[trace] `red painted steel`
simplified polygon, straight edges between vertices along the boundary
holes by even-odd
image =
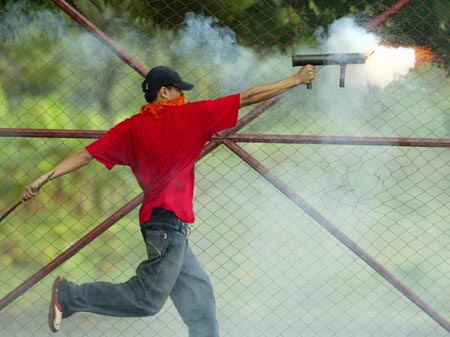
[[[370,31],[383,24],[390,18],[400,11],[406,6],[410,4],[413,0],[399,0],[388,9],[374,19],[368,22],[365,26],[366,29]]]
[[[106,131],[98,130],[78,130],[56,129],[36,129],[14,128],[0,128],[0,137],[18,137],[41,138],[76,138],[91,139],[95,139],[100,137],[106,133]]]
[[[205,147],[204,154],[209,153],[225,140],[230,140],[236,142],[270,143],[293,144],[343,145],[391,146],[430,147],[450,147],[450,139],[444,138],[419,138],[397,137],[365,137],[343,136],[326,136],[304,135],[253,134],[236,134],[234,133],[243,127],[263,113],[267,107],[266,103],[257,107],[246,115],[237,126],[220,134],[212,136],[212,141]],[[66,138],[97,139],[104,135],[107,131],[101,130],[78,130],[56,129],[35,129],[13,128],[0,128],[0,137],[19,137],[42,138]],[[273,100],[272,105],[276,103]]]
[[[365,137],[343,136],[325,136],[303,135],[281,135],[259,134],[235,134],[227,137],[227,139],[237,142],[270,143],[297,144],[310,144],[333,145],[356,145],[379,146],[400,146],[423,147],[450,147],[450,139],[438,138],[415,138],[393,137]]]
[[[147,75],[148,70],[140,64],[129,55],[117,44],[102,31],[91,22],[67,2],[63,0],[53,0],[53,2],[75,21],[82,26],[110,48],[127,64],[136,71],[143,76]]]

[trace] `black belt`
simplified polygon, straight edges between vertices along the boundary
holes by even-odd
[[[143,224],[142,229],[153,230],[161,230],[170,229],[175,230],[182,234],[187,235],[189,230],[187,224],[181,220],[175,215],[173,211],[168,210],[160,208],[157,208],[153,210],[152,216],[150,220]]]

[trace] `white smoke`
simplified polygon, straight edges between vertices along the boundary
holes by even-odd
[[[4,42],[12,43],[26,36],[33,36],[33,31],[38,31],[42,34],[34,37],[51,39],[55,41],[63,37],[67,32],[67,28],[65,22],[54,12],[47,9],[41,8],[39,10],[31,9],[27,0],[22,0],[14,2],[10,1],[6,3],[4,8],[0,13],[0,37]]]
[[[219,25],[219,20],[201,14],[187,13],[182,29],[176,32],[160,31],[151,38],[126,26],[120,28],[120,37],[112,36],[114,40],[132,55],[143,55],[142,63],[149,68],[162,64],[172,66],[189,80],[196,84],[197,96],[192,98],[207,98],[241,91],[253,85],[274,81],[295,73],[300,68],[292,68],[289,55],[284,51],[257,52],[251,48],[240,45],[232,29]],[[346,17],[336,20],[326,31],[318,29],[317,38],[320,47],[300,46],[294,53],[310,52],[329,53],[375,52],[364,65],[348,65],[346,72],[346,86],[373,86],[384,88],[391,83],[406,76],[414,65],[414,50],[410,48],[390,48],[381,46],[382,39],[374,33],[368,32],[357,24],[355,19]],[[27,1],[23,0],[16,5],[9,6],[2,17],[9,20],[2,27],[4,39],[7,34],[13,36],[24,35],[28,32],[26,22],[45,35],[54,36],[54,54],[64,58],[70,65],[73,72],[96,75],[106,72],[118,58],[101,42],[82,29],[69,29],[65,17],[62,13],[55,13],[44,9],[33,13],[26,10]],[[325,66],[320,68],[313,85],[316,89],[314,93],[329,84],[334,90],[339,84],[339,66]]]
[[[214,86],[220,86],[216,90],[225,93],[237,92],[245,88],[245,83],[254,82],[258,72],[255,71],[262,63],[252,49],[244,47],[238,44],[234,31],[229,28],[218,25],[218,19],[205,16],[201,14],[188,13],[185,18],[183,29],[177,34],[177,38],[173,41],[170,47],[171,53],[176,55],[180,58],[187,59],[192,66],[204,70],[206,77],[210,76]],[[245,79],[244,86],[242,86],[243,79]]]
[[[235,33],[230,28],[217,25],[219,19],[188,13],[186,16],[183,28],[179,34],[179,39],[172,46],[171,51],[175,53],[183,52],[189,55],[195,54],[200,63],[204,64],[206,63],[212,66],[219,66],[225,63],[232,62],[244,56],[245,50],[237,44]]]
[[[368,84],[371,84],[383,88],[395,81],[405,77],[415,65],[415,52],[413,48],[398,47],[396,48],[392,47],[378,46],[368,60],[363,70],[364,71],[362,76],[366,78]]]
[[[334,23],[330,25],[327,36],[318,35],[318,38],[325,51],[329,53],[347,53],[371,51],[377,47],[380,43],[382,39],[375,34],[367,31],[362,27],[358,26],[354,18],[349,17],[345,17],[335,21]]]
[[[62,12],[53,11],[42,7],[34,8],[30,8],[28,0],[21,0],[16,2],[8,2],[0,13],[0,38],[8,43],[14,44],[15,43],[25,45],[47,40],[52,41],[53,47],[48,50],[48,54],[52,54],[53,50],[61,56],[75,68],[79,71],[86,73],[90,73],[97,70],[107,69],[111,60],[117,58],[107,46],[100,42],[90,33],[82,29],[70,31],[67,24],[66,18]],[[64,55],[59,51],[62,49]]]
[[[383,46],[381,37],[358,26],[354,18],[349,17],[345,17],[335,21],[329,28],[327,35],[323,36],[323,34],[318,36],[325,53],[361,53],[371,54],[365,65],[358,65],[347,67],[349,76],[357,80],[358,85],[373,85],[380,88],[384,88],[393,82],[402,78],[408,74],[415,64],[415,52],[413,48],[399,48]]]
[[[64,58],[70,61],[70,64],[79,72],[86,74],[91,74],[97,72],[97,75],[108,70],[112,63],[117,60],[117,56],[104,44],[98,41],[91,33],[83,31],[77,34],[75,34],[69,39],[65,39],[61,41],[61,44],[65,53]]]
[[[215,83],[220,85],[225,93],[245,89],[245,85],[255,84],[259,81],[270,81],[278,79],[289,74],[289,61],[284,62],[279,61],[290,57],[279,52],[257,53],[252,49],[241,46],[237,42],[235,33],[228,27],[219,26],[217,19],[198,14],[187,13],[183,29],[177,33],[170,46],[170,52],[179,58],[188,60],[193,66],[202,68],[213,77],[221,80]],[[349,65],[346,70],[346,76],[350,85],[374,86],[384,88],[393,82],[406,76],[415,65],[415,54],[413,48],[398,48],[383,46],[381,37],[360,27],[354,18],[346,17],[334,21],[325,34],[323,27],[318,29],[316,35],[319,44],[318,48],[303,46],[300,50],[316,53],[362,53],[371,54],[364,65]],[[327,70],[321,69],[317,77],[323,76],[327,81],[335,87],[339,77],[339,66],[329,66]]]

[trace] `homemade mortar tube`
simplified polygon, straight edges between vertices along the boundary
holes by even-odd
[[[345,83],[345,75],[346,65],[351,64],[364,64],[367,58],[365,53],[339,53],[335,54],[316,54],[292,55],[292,66],[304,66],[308,64],[317,66],[318,65],[340,65],[340,87],[344,87]],[[312,84],[310,83],[306,85],[308,89],[312,89]]]

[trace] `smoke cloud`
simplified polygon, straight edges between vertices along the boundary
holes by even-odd
[[[171,53],[175,54],[182,58],[188,57],[190,62],[200,67],[207,68],[209,73],[221,79],[221,83],[226,93],[241,90],[242,79],[246,79],[246,85],[257,83],[257,79],[270,80],[277,79],[272,75],[277,74],[279,78],[288,74],[287,68],[280,65],[280,59],[287,59],[286,55],[272,52],[265,54],[257,54],[252,49],[241,46],[237,43],[235,34],[229,27],[222,27],[217,24],[218,20],[210,17],[189,13],[185,17],[184,27],[177,35],[170,48]],[[374,33],[366,31],[363,27],[359,26],[354,18],[345,17],[335,21],[325,33],[325,28],[319,28],[315,34],[320,46],[315,48],[303,46],[299,49],[309,53],[362,53],[371,54],[364,65],[352,65],[347,68],[347,77],[355,84],[359,86],[374,86],[380,88],[384,88],[390,84],[405,77],[415,65],[415,53],[413,48],[397,48],[382,45],[382,38]],[[339,67],[335,66],[325,70],[327,82],[335,86],[338,78]]]
[[[363,52],[367,54],[371,54],[364,65],[350,67],[349,75],[357,79],[359,85],[373,85],[380,88],[384,88],[393,82],[402,78],[408,74],[415,64],[415,52],[413,48],[406,48],[402,47],[398,48],[385,46],[382,45],[382,39],[374,33],[366,31],[363,27],[358,26],[354,18],[346,17],[334,22],[330,27],[326,36],[318,30],[318,38],[321,43],[323,51],[327,53],[344,53]]]
[[[261,67],[262,62],[252,49],[244,47],[238,44],[234,31],[227,27],[218,26],[218,19],[205,16],[201,14],[188,13],[185,18],[183,29],[177,35],[170,48],[171,53],[178,55],[178,57],[184,59],[188,58],[190,63],[197,68],[204,69],[214,80],[213,86],[217,85],[221,87],[216,90],[226,93],[240,91],[251,83],[256,83],[257,79],[256,75],[261,72],[255,70]]]
[[[16,40],[28,35],[33,35],[33,30],[41,32],[40,38],[49,38],[55,40],[59,39],[67,32],[65,23],[53,12],[49,10],[41,8],[40,10],[31,9],[27,0],[22,0],[15,2],[7,2],[4,8],[0,13],[0,39],[8,43],[14,43]]]
[[[289,63],[289,57],[280,52],[258,53],[251,49],[238,44],[234,31],[228,27],[220,26],[217,19],[198,14],[188,13],[185,18],[183,29],[177,32],[163,32],[152,38],[145,37],[142,33],[132,32],[130,28],[121,24],[122,39],[114,37],[127,50],[139,50],[150,57],[144,62],[150,67],[164,63],[171,65],[176,60],[195,69],[199,68],[203,70],[202,79],[210,77],[212,82],[206,84],[218,94],[225,94],[241,91],[248,87],[262,82],[275,80],[292,73]],[[318,49],[302,45],[298,52],[305,50],[322,53],[347,53],[358,52],[373,53],[368,59],[365,65],[354,65],[347,67],[348,83],[383,88],[407,75],[414,66],[415,57],[413,48],[394,48],[381,45],[381,37],[358,26],[354,18],[345,17],[335,21],[327,30],[319,28],[316,34],[319,45]],[[78,32],[68,29],[66,21],[58,14],[45,9],[32,12],[28,9],[27,1],[24,0],[7,5],[1,16],[3,22],[0,32],[3,39],[7,41],[13,41],[28,34],[32,27],[41,32],[41,36],[55,40],[55,50],[62,45],[65,56],[73,69],[83,73],[100,73],[107,70],[116,57],[110,50],[84,30]],[[335,86],[339,67],[335,66],[322,72],[329,83]],[[149,50],[141,48],[144,39]],[[284,64],[279,61],[283,59],[288,61]]]
[[[31,8],[28,0],[22,0],[15,2],[8,2],[2,12],[0,12],[0,21],[3,23],[0,26],[0,37],[3,41],[13,44],[24,45],[36,43],[40,40],[44,41],[48,40],[52,41],[52,48],[48,50],[48,54],[56,53],[75,69],[80,72],[85,73],[89,73],[96,71],[107,70],[112,60],[118,59],[111,50],[92,35],[80,27],[73,29],[68,25],[68,19],[64,13],[50,10],[43,7],[35,8]]]

